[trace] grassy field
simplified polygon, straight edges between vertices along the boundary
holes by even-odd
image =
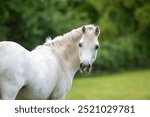
[[[77,100],[75,99],[82,100],[104,100],[102,99],[109,100],[149,100],[150,98],[150,69],[148,70],[141,70],[129,72],[124,72],[116,74],[111,74],[107,75],[90,77],[86,78],[86,76],[80,78],[76,78],[73,83],[72,89],[71,89],[66,98],[72,100],[72,99]]]

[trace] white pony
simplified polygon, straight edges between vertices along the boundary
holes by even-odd
[[[17,43],[13,42],[6,41],[0,42],[0,99],[34,99],[32,100],[39,99],[64,99],[72,84],[73,78],[76,72],[80,69],[81,72],[86,74],[90,73],[92,64],[96,58],[99,45],[98,41],[98,37],[100,33],[100,30],[98,26],[90,25],[85,25],[85,26],[75,29],[67,33],[62,36],[59,36],[52,40],[49,38],[45,44],[39,46],[33,50],[29,51],[24,48]]]

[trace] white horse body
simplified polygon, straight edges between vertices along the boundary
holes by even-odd
[[[57,39],[44,44],[44,45],[39,46],[31,52],[27,50],[18,44],[17,43],[4,41],[5,42],[0,42],[0,99],[64,99],[72,84],[73,78],[80,66],[79,53],[78,44],[82,36],[81,32],[81,28],[74,30],[69,33],[65,34],[64,36],[56,37]],[[63,42],[64,44],[65,42],[66,46],[64,46]],[[69,38],[67,39],[62,39],[64,38]],[[75,44],[70,44],[70,43],[74,43]]]
[[[5,86],[2,91],[9,92],[6,94],[10,94],[5,96],[6,99],[12,98],[14,99],[17,94],[15,95],[11,95],[12,91],[14,91],[22,88],[22,89],[18,95],[18,99],[48,99],[52,91],[58,85],[60,89],[57,92],[58,93],[54,95],[55,99],[60,98],[64,98],[65,95],[59,94],[58,95],[59,91],[64,94],[65,93],[66,93],[69,87],[64,87],[68,85],[63,81],[68,81],[62,78],[67,78],[68,76],[62,72],[63,70],[61,69],[59,64],[57,60],[53,54],[52,50],[51,50],[46,46],[38,49],[38,51],[36,50],[30,52],[24,49],[24,48],[17,44],[12,42],[1,42],[0,46],[1,48],[0,57],[0,81],[1,85],[5,85]],[[61,82],[61,85],[56,84]],[[22,86],[26,86],[23,89]],[[1,46],[4,45],[3,47]],[[10,48],[5,48],[8,47]],[[9,97],[12,96],[14,97]]]

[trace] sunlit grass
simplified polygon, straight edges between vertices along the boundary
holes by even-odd
[[[120,100],[118,99],[133,100],[150,99],[150,70],[139,70],[137,71],[127,72],[110,75],[100,76],[90,77],[86,78],[86,75],[84,78],[76,79],[74,80],[73,85],[69,93],[66,98],[67,99],[84,99],[93,100],[97,99],[99,100],[108,99]]]

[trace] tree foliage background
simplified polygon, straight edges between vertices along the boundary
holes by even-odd
[[[58,35],[60,35],[73,29],[81,26],[87,24],[95,24],[100,26],[101,30],[101,34],[99,39],[101,46],[97,59],[94,65],[94,69],[97,71],[114,71],[125,69],[141,68],[146,67],[150,67],[150,11],[150,0],[0,0],[0,41],[8,40],[17,42],[26,48],[30,50],[36,46],[43,43],[46,37],[50,35],[52,38]]]

